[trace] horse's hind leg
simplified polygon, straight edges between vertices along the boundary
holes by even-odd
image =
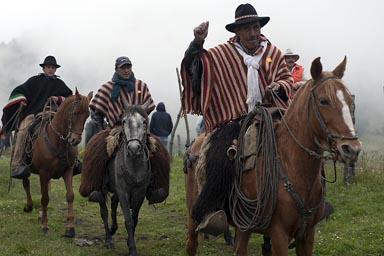
[[[24,212],[31,212],[33,209],[33,202],[31,197],[30,188],[30,183],[29,178],[24,178],[23,181],[23,185],[26,195],[26,205],[24,207]]]
[[[75,236],[74,219],[74,215],[73,206],[74,196],[72,184],[72,180],[73,176],[72,175],[72,171],[68,170],[67,170],[64,175],[63,177],[66,189],[66,194],[67,208],[68,206],[67,213],[67,220],[65,232],[64,236],[67,237],[71,238]]]
[[[113,243],[112,238],[109,227],[108,220],[108,209],[105,200],[104,200],[100,202],[99,201],[100,210],[100,214],[103,221],[105,234],[105,247],[108,249],[113,249],[115,248]]]
[[[119,201],[118,200],[118,196],[115,194],[114,194],[111,199],[111,212],[112,226],[111,224],[110,233],[112,237],[118,229],[117,218],[116,213]]]

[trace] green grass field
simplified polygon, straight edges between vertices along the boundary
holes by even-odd
[[[103,227],[99,212],[98,204],[90,203],[78,194],[80,176],[74,177],[76,235],[74,239],[63,238],[66,208],[65,189],[62,180],[53,180],[51,184],[48,214],[50,232],[44,235],[40,230],[40,224],[37,218],[40,201],[38,175],[31,175],[32,190],[35,207],[31,213],[24,213],[25,194],[20,180],[12,180],[11,192],[7,193],[9,178],[9,158],[0,158],[0,242],[0,255],[127,255],[126,233],[121,212],[118,212],[119,228],[114,238],[116,249],[110,250],[105,249],[103,245]],[[347,255],[354,256],[369,255],[374,256],[384,255],[384,175],[383,159],[376,155],[374,159],[366,155],[363,161],[359,162],[357,167],[355,183],[348,186],[343,185],[341,165],[337,170],[337,183],[327,184],[327,199],[335,206],[335,213],[326,221],[321,222],[317,227],[314,250],[314,255]],[[136,230],[136,241],[140,256],[165,255],[185,255],[184,249],[187,217],[184,196],[184,175],[182,171],[182,158],[174,158],[172,165],[170,195],[165,204],[150,206],[145,202],[139,217],[139,223]],[[200,241],[199,255],[232,255],[232,248],[224,243],[222,236]],[[260,245],[262,240],[261,235],[253,234],[249,248],[250,255],[261,255]],[[327,165],[327,174],[329,179],[333,179],[333,170]],[[294,250],[290,250],[290,255],[295,255]]]

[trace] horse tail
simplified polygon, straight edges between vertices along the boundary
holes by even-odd
[[[83,166],[81,178],[81,182],[79,192],[83,197],[87,197],[92,191],[96,190],[101,191],[106,174],[107,170],[107,164],[109,157],[107,151],[106,142],[106,138],[109,134],[110,130],[108,129],[100,132],[94,135],[87,144],[85,148],[83,159]]]
[[[149,135],[148,145],[150,152],[150,156],[151,170],[154,177],[155,177],[153,187],[155,189],[162,188],[166,191],[167,197],[169,193],[169,182],[170,174],[171,166],[170,168],[171,158],[167,150],[158,137],[156,136]]]
[[[228,200],[231,189],[233,184],[235,172],[235,161],[231,160],[227,157],[227,150],[232,144],[234,139],[237,139],[240,130],[240,126],[238,122],[231,122],[213,132],[207,144],[209,148],[206,150],[205,164],[203,163],[205,170],[205,183],[195,204],[192,211],[192,216],[197,222],[201,222],[206,215],[217,210],[224,208]]]

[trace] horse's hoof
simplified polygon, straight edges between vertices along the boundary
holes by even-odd
[[[65,232],[64,237],[71,238],[73,238],[75,235],[75,231],[74,227],[70,227],[72,228],[66,228]]]
[[[105,246],[107,249],[115,249],[115,247],[113,243],[114,242],[108,242],[110,243],[106,243]]]
[[[33,210],[33,206],[26,206],[28,205],[24,206],[23,210],[25,211],[23,212],[27,212],[25,213],[30,212]]]
[[[116,232],[118,228],[117,226],[112,226],[110,230],[111,237],[112,236],[116,233]]]
[[[49,228],[48,227],[44,227],[43,229],[42,227],[42,231],[44,234],[48,234],[49,230]]]

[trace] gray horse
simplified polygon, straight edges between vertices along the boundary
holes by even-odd
[[[117,231],[116,211],[119,201],[122,209],[125,221],[125,225],[128,235],[127,243],[129,250],[129,255],[137,255],[137,251],[134,236],[136,226],[138,222],[138,217],[140,209],[146,196],[146,192],[151,180],[151,174],[148,149],[146,145],[148,117],[145,111],[139,106],[130,106],[125,113],[122,120],[122,138],[118,146],[117,154],[109,161],[108,166],[106,189],[103,193],[113,192],[111,200],[112,224],[110,230],[108,224],[108,209],[105,200],[99,202],[101,215],[104,224],[105,232],[105,246],[108,248],[114,248],[112,240],[112,235]]]

